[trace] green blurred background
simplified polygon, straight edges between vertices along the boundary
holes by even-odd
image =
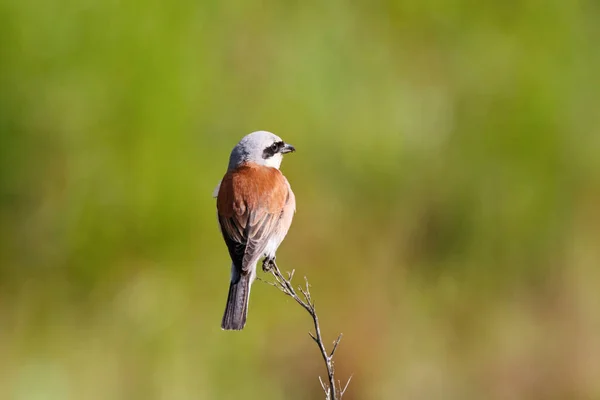
[[[341,381],[354,374],[346,399],[600,399],[600,7],[597,1],[489,1],[259,2],[6,0],[0,4],[0,398],[13,400],[114,399],[323,399],[317,376],[325,374],[318,351],[307,334],[311,321],[302,309],[271,287],[257,281],[253,289],[248,324],[242,333],[221,332],[220,321],[227,294],[230,262],[217,225],[212,191],[225,171],[230,150],[244,134],[261,129],[273,131],[299,149],[282,164],[299,203],[294,224],[278,255],[280,267],[309,277],[328,344],[341,331],[345,335],[338,352],[337,373]]]

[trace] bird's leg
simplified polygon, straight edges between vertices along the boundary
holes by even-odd
[[[263,261],[262,266],[263,272],[267,273],[268,272],[272,269],[273,266],[276,266],[275,260],[275,256],[271,257],[265,257],[265,259]]]

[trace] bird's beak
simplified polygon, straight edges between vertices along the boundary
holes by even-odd
[[[284,154],[292,152],[295,152],[295,147],[291,145],[286,143],[283,148],[282,147],[281,153]]]

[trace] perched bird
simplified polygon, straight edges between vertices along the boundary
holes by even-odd
[[[295,197],[287,180],[279,170],[284,154],[295,151],[294,147],[272,133],[265,131],[256,131],[245,136],[232,150],[227,171],[215,192],[217,199],[217,212],[219,224],[232,261],[229,292],[221,326],[225,330],[241,330],[245,326],[251,285],[256,277],[256,266],[259,259],[265,257],[262,266],[264,271],[268,271],[275,263],[276,251],[286,235],[291,224],[295,208]]]

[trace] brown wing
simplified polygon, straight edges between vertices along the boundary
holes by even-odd
[[[217,206],[219,223],[232,260],[240,273],[246,274],[262,254],[270,238],[276,229],[288,196],[288,186],[283,176],[279,170],[254,164],[245,164],[232,171],[228,172],[222,180],[217,199]]]

